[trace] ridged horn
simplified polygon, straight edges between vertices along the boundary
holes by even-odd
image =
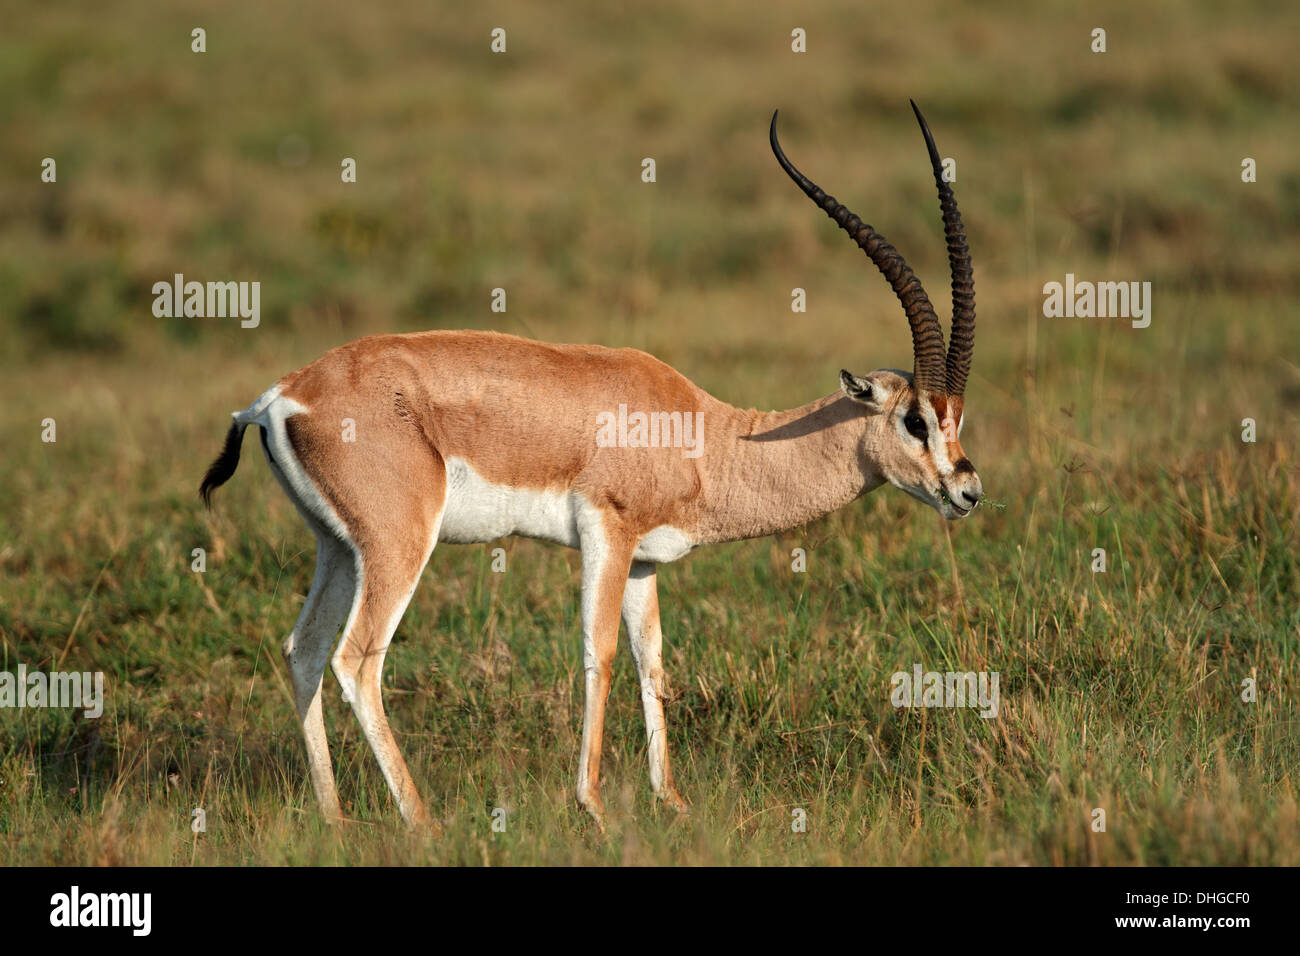
[[[914,353],[914,387],[928,391],[943,392],[946,387],[946,367],[943,336],[937,315],[918,278],[895,248],[880,234],[802,174],[787,158],[780,147],[776,130],[778,111],[774,111],[770,129],[771,147],[779,163],[792,180],[832,219],[854,239],[889,282],[904,308],[911,330]]]
[[[972,360],[975,331],[975,299],[971,259],[961,216],[950,184],[943,179],[942,162],[928,125],[914,101],[910,102],[924,136],[939,195],[950,265],[953,310],[946,363],[946,391],[950,396],[963,396]]]

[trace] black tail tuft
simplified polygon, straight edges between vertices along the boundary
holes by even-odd
[[[239,463],[243,434],[246,424],[232,423],[221,452],[209,468],[203,479],[199,492],[206,506],[210,508],[210,500],[212,492],[232,477]]]

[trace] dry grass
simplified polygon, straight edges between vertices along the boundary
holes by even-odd
[[[828,3],[789,13],[733,3],[647,9],[588,4],[572,13],[485,2],[468,13],[391,10],[328,1],[267,9],[128,3],[107,19],[91,6],[24,11],[0,43],[0,118],[0,218],[0,665],[105,671],[111,691],[103,719],[0,710],[0,863],[1276,863],[1297,859],[1297,407],[1300,403],[1296,11],[1117,2],[1094,11],[988,6],[953,16],[923,3],[901,18]],[[571,809],[581,704],[575,553],[524,541],[508,543],[510,573],[489,573],[490,547],[439,548],[398,634],[384,680],[394,729],[445,837],[408,841],[365,742],[331,686],[326,715],[350,827],[331,833],[316,818],[278,650],[311,579],[311,538],[254,454],[208,515],[193,492],[233,410],[326,348],[370,331],[465,326],[646,348],[733,404],[780,408],[832,391],[837,370],[907,365],[906,323],[876,273],[781,176],[766,149],[766,120],[778,105],[790,156],[891,238],[941,298],[945,266],[938,215],[907,96],[924,106],[944,154],[958,157],[958,191],[976,259],[980,328],[963,442],[1003,509],[951,526],[889,489],[803,530],[705,552],[660,575],[671,682],[670,747],[695,815],[680,822],[651,804],[631,662],[620,660],[606,733],[607,840]],[[262,281],[262,326],[151,317],[151,284],[173,274]],[[888,677],[914,664],[1001,673],[1002,715],[892,709]],[[1154,282],[1153,325],[1042,318],[1041,284],[1064,276]],[[290,134],[311,146],[305,166],[277,158]],[[509,56],[487,54],[488,29],[509,29]],[[1088,30],[1107,26],[1111,52],[1087,53]],[[57,187],[35,179],[44,155],[59,159]],[[187,52],[192,26],[209,29],[208,54]],[[341,157],[358,158],[360,182],[338,183]],[[509,289],[507,316],[487,311],[492,287]],[[789,53],[791,27],[808,29],[810,53]],[[809,289],[809,314],[789,313],[792,287]],[[1258,159],[1259,183],[1239,182],[1241,157]],[[790,573],[791,548],[809,548],[808,573]],[[658,183],[639,182],[641,157],[658,159]],[[189,572],[191,548],[208,549],[207,574]],[[1107,574],[1088,570],[1093,547],[1108,549]],[[58,443],[39,442],[42,418],[58,420]],[[808,810],[808,833],[791,833],[791,808]],[[189,831],[194,806],[208,810],[208,833]],[[1241,703],[1240,681],[1255,677],[1259,702]],[[1240,442],[1242,418],[1258,421],[1258,443]],[[507,832],[491,834],[494,807],[507,808]],[[1092,808],[1107,809],[1107,832],[1091,832]]]

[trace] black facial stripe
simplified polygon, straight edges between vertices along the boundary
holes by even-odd
[[[968,458],[964,457],[955,463],[954,468],[954,473],[958,474],[969,473],[975,473],[975,468]]]

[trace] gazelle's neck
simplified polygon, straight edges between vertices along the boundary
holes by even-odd
[[[859,455],[866,421],[860,409],[839,392],[797,408],[767,413],[729,408],[721,418],[724,429],[711,421],[713,434],[705,436],[704,460],[708,475],[702,493],[700,530],[703,544],[762,536],[800,526],[842,507],[882,482],[871,465]]]

